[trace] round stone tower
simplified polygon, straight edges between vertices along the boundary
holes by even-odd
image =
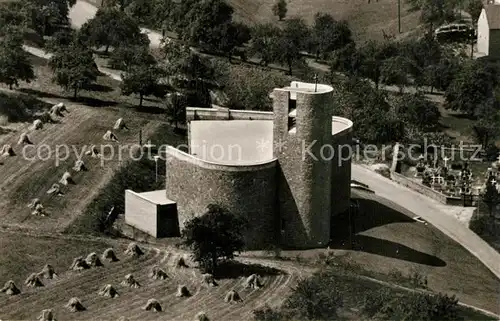
[[[296,248],[306,248],[323,247],[327,245],[330,239],[330,222],[332,214],[332,160],[336,158],[337,149],[332,144],[333,87],[325,85],[296,82],[292,82],[290,87],[281,88],[273,90],[274,128],[273,134],[274,150],[274,156],[278,159],[279,167],[278,205],[280,216],[281,243],[286,246]]]

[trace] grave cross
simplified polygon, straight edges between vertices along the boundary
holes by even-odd
[[[315,82],[315,90],[313,91],[317,92],[318,76],[318,74],[316,73],[313,78]],[[499,157],[500,159],[500,154]]]

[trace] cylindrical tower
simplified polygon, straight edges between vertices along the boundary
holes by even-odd
[[[274,148],[274,155],[279,161],[279,185],[278,189],[279,201],[278,205],[281,223],[281,240],[283,245],[295,248],[310,248],[326,246],[330,239],[331,197],[331,187],[332,160],[336,151],[332,143],[332,115],[333,89],[329,86],[304,83],[292,82],[291,86],[274,90],[273,94],[274,104],[274,130],[273,134]]]

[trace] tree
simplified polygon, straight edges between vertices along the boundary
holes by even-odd
[[[439,124],[440,116],[440,112],[437,105],[433,102],[429,100],[421,92],[417,92],[414,94],[405,94],[399,97],[397,104],[397,114],[401,119],[410,124],[416,125],[420,129],[427,131],[434,129]]]
[[[136,20],[131,17],[124,12],[113,8],[100,8],[97,12],[94,18],[89,21],[82,26],[82,33],[86,35],[93,46],[99,47],[104,46],[105,48],[105,53],[107,53],[110,46],[116,48],[120,46],[142,45],[146,47],[149,43],[149,40],[147,36],[141,32],[139,25]]]
[[[328,77],[331,79],[336,79],[335,75],[336,71],[348,73],[349,77],[354,77],[358,75],[362,67],[363,61],[362,57],[360,53],[357,49],[354,42],[349,44],[342,48],[334,50],[331,55],[331,58],[329,63],[330,71]]]
[[[279,28],[272,24],[269,23],[265,24],[258,24],[253,27],[251,34],[250,53],[251,55],[259,58],[262,65],[266,66],[270,63],[276,60],[277,44],[281,36],[282,32]]]
[[[431,87],[431,94],[435,87],[437,90],[446,91],[449,86],[453,80],[460,70],[460,64],[457,59],[454,58],[442,57],[438,63],[430,65],[425,68],[424,73],[425,83]]]
[[[352,33],[346,21],[336,21],[331,15],[324,13],[317,13],[314,17],[314,23],[311,34],[311,40],[309,45],[311,52],[315,53],[317,59],[321,58],[325,59],[328,55],[330,53],[337,49],[341,49],[349,44],[353,43]]]
[[[0,30],[0,33],[3,33],[7,26],[12,26],[23,27],[24,21],[25,23],[25,18],[21,12],[21,7],[20,9],[19,3],[13,2],[5,2],[0,4],[0,25],[4,30]]]
[[[115,69],[123,70],[128,71],[134,66],[151,66],[156,64],[156,60],[150,53],[148,47],[137,45],[133,46],[120,46],[113,51],[110,58],[110,65]]]
[[[360,48],[358,52],[361,63],[359,67],[359,74],[373,81],[378,89],[381,78],[381,67],[385,60],[399,55],[400,51],[398,44],[390,40],[387,40],[381,43],[378,43],[374,41],[368,41],[364,46]]]
[[[286,21],[280,38],[277,39],[277,43],[274,48],[276,51],[274,55],[276,62],[284,64],[288,67],[289,74],[292,75],[292,71],[293,65],[299,62],[303,62],[301,51],[306,50],[308,38],[310,35],[310,30],[302,18],[294,18]]]
[[[281,21],[286,17],[287,11],[287,4],[286,0],[277,0],[273,6],[272,9],[273,14],[279,18],[279,21]]]
[[[74,98],[76,98],[79,90],[87,87],[97,79],[99,72],[93,58],[93,54],[91,49],[79,43],[72,42],[67,46],[61,47],[56,51],[53,54],[49,62],[49,65],[53,72],[54,76],[52,80],[66,90],[72,89],[74,94]]]
[[[140,98],[139,107],[143,107],[143,100],[144,96],[153,95],[160,98],[165,96],[165,87],[161,85],[160,81],[164,75],[164,71],[163,71],[155,65],[139,65],[137,66],[131,66],[127,72],[122,75],[122,82],[120,86],[122,94],[127,95],[134,94],[138,94]]]
[[[245,244],[242,234],[245,227],[246,223],[242,218],[236,216],[220,205],[212,204],[207,206],[207,210],[202,216],[196,217],[186,223],[182,235],[184,240],[184,244],[192,248],[195,261],[199,263],[202,268],[216,275],[219,260],[225,260],[232,259],[235,252],[243,250]]]
[[[26,20],[26,26],[36,31],[40,36],[51,35],[65,26],[69,26],[69,17],[68,19],[69,10],[76,2],[76,0],[21,0],[21,11]]]
[[[478,20],[483,8],[483,2],[480,0],[469,0],[467,6],[466,11],[470,14],[473,21],[473,22],[477,23]]]
[[[451,1],[445,0],[425,0],[421,8],[421,14],[420,21],[427,25],[430,33],[433,32],[435,27],[440,25],[444,23],[453,21],[455,16],[454,11],[455,7]]]
[[[409,74],[411,66],[409,61],[406,57],[402,56],[397,56],[386,59],[383,63],[380,71],[381,75],[381,82],[387,85],[394,85],[399,87],[401,92],[403,92],[404,87],[409,84]]]
[[[436,40],[433,34],[427,34],[416,41],[407,41],[402,44],[401,54],[408,59],[409,74],[411,75],[414,81],[417,86],[427,85],[426,70],[430,65],[437,65],[442,57],[441,46]]]
[[[474,114],[476,120],[473,127],[478,143],[482,145],[485,149],[489,147],[492,142],[494,143],[500,134],[500,104],[497,97],[492,97],[487,99],[476,107]]]
[[[166,110],[165,110],[169,123],[175,125],[175,129],[178,129],[178,125],[186,123],[186,114],[187,100],[184,94],[178,93],[173,93],[168,96],[166,103]]]
[[[211,107],[210,88],[216,86],[215,77],[215,71],[212,62],[190,50],[190,48],[179,43],[171,41],[164,49],[165,63],[166,73],[169,77],[173,86],[186,95],[188,101],[188,105],[203,107]]]
[[[446,102],[445,107],[449,109],[461,111],[469,115],[473,115],[476,108],[494,95],[493,91],[498,83],[499,70],[497,65],[487,60],[475,60],[465,64],[448,87],[445,93]]]
[[[182,18],[189,22],[178,24],[178,33],[182,39],[196,46],[199,46],[210,51],[217,51],[223,48],[227,48],[228,43],[234,44],[230,37],[234,36],[234,27],[232,23],[233,8],[224,0],[207,0],[205,1],[193,1],[192,7],[190,7]]]
[[[226,106],[232,109],[238,109],[272,111],[272,101],[268,94],[275,88],[282,87],[290,83],[290,78],[284,75],[280,72],[264,70],[261,68],[240,65],[236,66],[230,66],[227,79],[222,85],[227,98]]]
[[[7,35],[0,39],[0,82],[6,84],[12,90],[13,86],[19,87],[19,81],[24,81],[29,83],[35,79],[35,76],[31,62],[27,53],[22,48],[23,40],[19,33],[18,29],[8,28]]]

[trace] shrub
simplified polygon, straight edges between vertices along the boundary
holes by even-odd
[[[385,314],[387,313],[393,298],[393,295],[390,290],[386,288],[383,288],[376,291],[371,291],[365,296],[363,305],[362,309],[363,313],[371,318],[378,314]]]
[[[254,319],[254,320],[259,321],[279,321],[284,320],[284,318],[281,312],[274,310],[268,306],[264,306],[264,307],[253,311]]]
[[[51,105],[35,98],[29,95],[23,94],[14,94],[0,93],[0,115],[6,116],[9,122],[26,121],[30,121],[34,112],[41,110],[48,109]]]

